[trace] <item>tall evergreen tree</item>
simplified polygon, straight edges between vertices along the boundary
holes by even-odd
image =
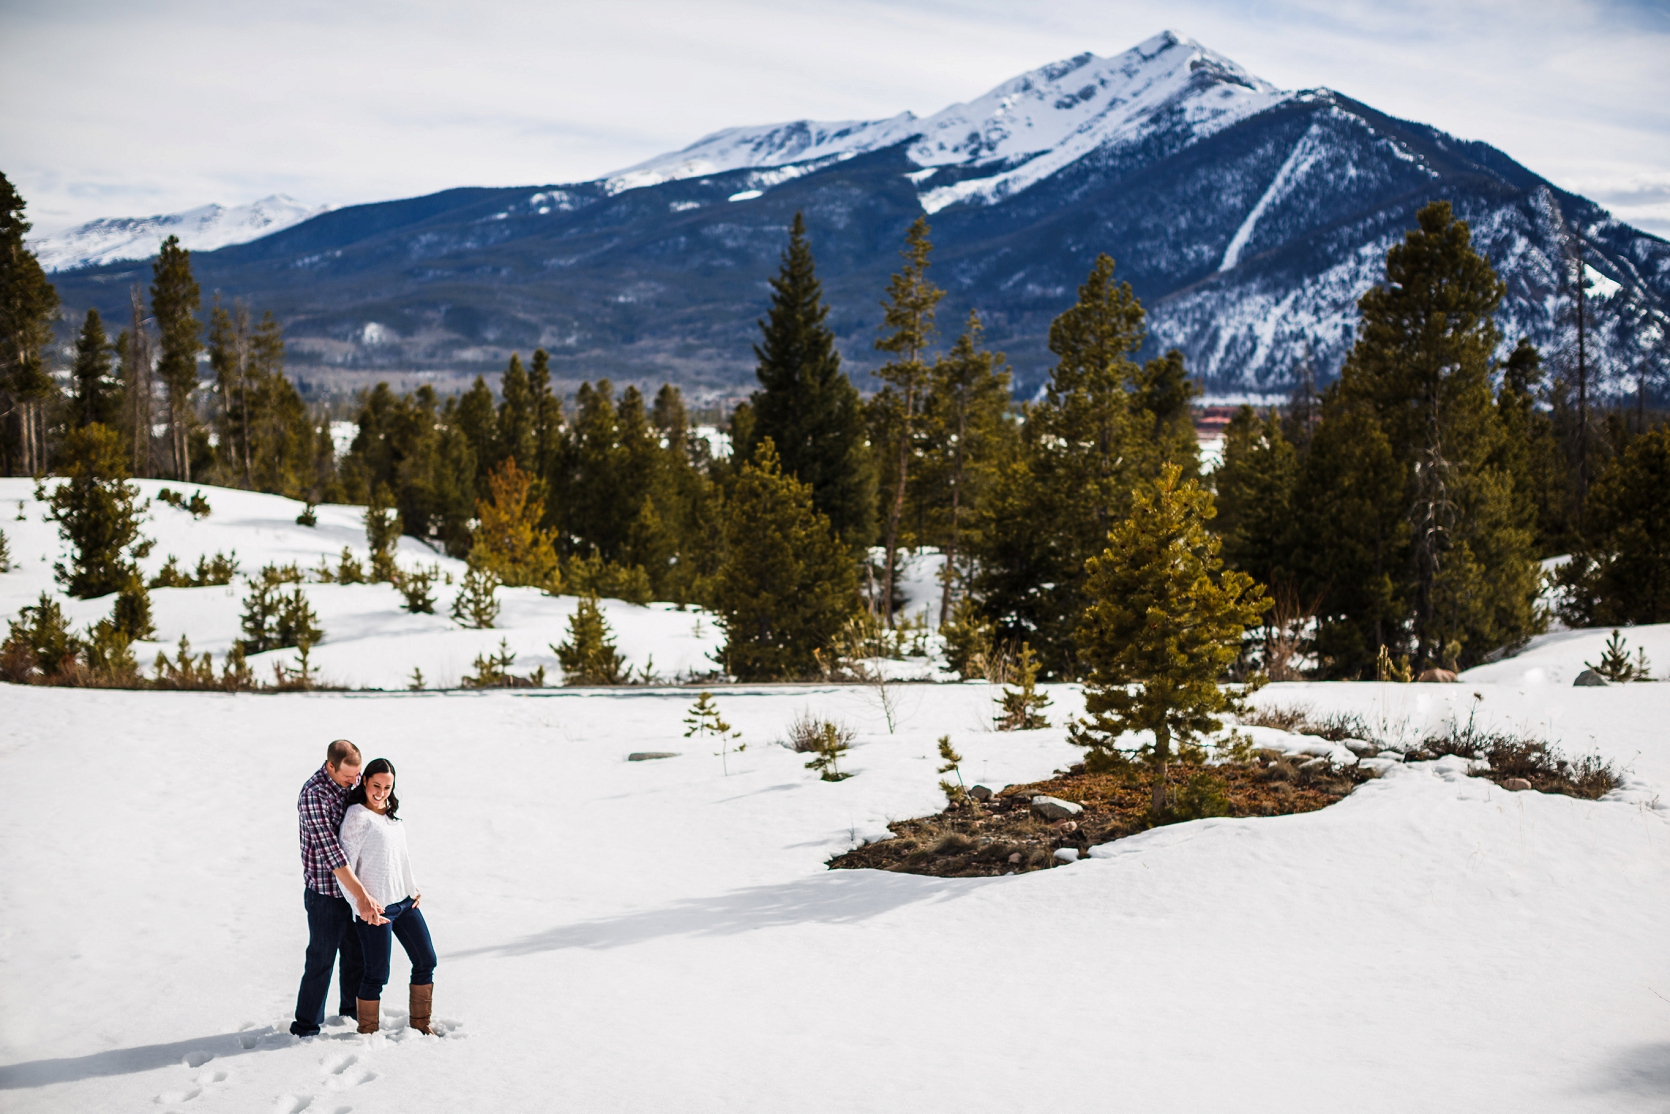
[[[1574,541],[1571,491],[1573,472],[1551,412],[1541,407],[1544,379],[1540,351],[1523,337],[1502,367],[1502,382],[1496,400],[1503,431],[1495,462],[1513,478],[1515,488],[1527,502],[1535,524],[1535,552],[1540,558],[1570,552]]]
[[[236,476],[241,487],[254,488],[250,402],[251,339],[248,307],[239,301],[230,312],[223,307],[217,293],[210,312],[208,347],[211,368],[215,373],[221,405],[217,431],[223,456],[228,463],[226,480]]]
[[[0,423],[0,445],[7,474],[38,474],[48,467],[44,406],[56,389],[45,365],[45,350],[51,344],[53,323],[59,308],[58,295],[23,238],[32,226],[23,216],[27,204],[4,175],[0,173]]]
[[[476,499],[490,498],[487,477],[497,458],[497,436],[498,416],[492,392],[482,376],[477,376],[472,386],[459,397],[454,420],[468,442],[476,464],[473,480]]]
[[[89,309],[76,341],[75,356],[72,372],[74,385],[73,424],[80,427],[96,423],[116,428],[120,421],[122,406],[120,382],[113,377],[113,347],[110,343],[97,310]]]
[[[893,356],[874,372],[886,385],[873,404],[890,419],[882,424],[893,438],[889,451],[892,488],[883,535],[885,553],[882,616],[889,627],[893,626],[897,554],[900,524],[905,508],[910,466],[917,439],[921,405],[928,389],[930,370],[925,356],[936,332],[935,309],[945,292],[926,279],[932,245],[928,238],[930,228],[925,218],[919,216],[907,230],[903,267],[891,277],[883,305],[885,335],[876,341],[876,348]]]
[[[1280,416],[1273,410],[1261,418],[1251,406],[1241,405],[1226,429],[1222,462],[1212,475],[1217,510],[1216,531],[1223,540],[1222,554],[1226,567],[1248,573],[1255,581],[1272,587],[1291,583],[1293,573],[1287,547],[1292,543],[1293,497],[1298,475],[1298,454],[1283,432]]]
[[[1010,400],[1010,374],[1004,367],[1004,355],[983,348],[982,325],[977,312],[971,311],[964,331],[947,354],[934,361],[921,417],[925,447],[917,484],[920,502],[932,508],[928,515],[933,531],[923,539],[941,546],[947,569],[942,585],[940,613],[942,624],[951,620],[953,586],[959,561],[967,563],[964,536],[996,463],[1010,446],[1013,426],[1005,417]],[[971,568],[964,568],[961,579],[968,581]]]
[[[538,528],[544,505],[543,483],[517,467],[514,458],[508,458],[488,475],[491,498],[478,504],[478,524],[469,563],[491,571],[507,586],[536,586],[554,594],[561,588],[558,561],[549,532]]]
[[[189,442],[193,415],[192,394],[197,385],[197,357],[200,350],[202,327],[196,316],[200,303],[200,289],[191,272],[189,251],[181,246],[177,236],[171,235],[163,243],[153,267],[151,303],[160,338],[157,374],[168,394],[171,459],[174,477],[189,482],[191,477]]]
[[[726,669],[739,680],[768,680],[811,676],[817,670],[819,658],[857,607],[855,569],[849,553],[833,534],[829,518],[814,507],[809,486],[782,471],[773,442],[767,437],[742,469],[727,505],[724,557],[716,578],[713,605],[727,634],[723,657]]]
[[[513,458],[522,469],[538,473],[535,426],[539,417],[529,379],[518,354],[513,353],[501,382],[501,402],[499,407],[495,451],[495,466]]]
[[[1049,674],[1060,676],[1075,672],[1072,632],[1087,605],[1084,593],[1085,561],[1102,550],[1110,526],[1126,514],[1132,489],[1144,478],[1154,478],[1166,448],[1152,444],[1155,414],[1133,404],[1132,395],[1144,372],[1129,356],[1144,342],[1143,309],[1127,283],[1114,283],[1114,261],[1103,253],[1079,290],[1079,300],[1052,322],[1049,344],[1057,359],[1041,401],[1025,408],[1021,450],[998,470],[980,515],[977,590],[1003,641],[1033,644]],[[1163,389],[1150,398],[1160,404]]]
[[[129,290],[131,325],[118,339],[118,350],[122,366],[124,399],[126,404],[123,420],[130,446],[132,475],[144,478],[153,475],[153,367],[155,346],[150,327],[151,321],[144,305],[142,284],[136,283]]]
[[[553,483],[560,468],[565,424],[561,400],[552,390],[549,354],[542,347],[534,352],[528,374],[534,458],[528,463],[531,470],[549,485]]]
[[[1222,727],[1215,714],[1237,707],[1237,698],[1220,685],[1226,669],[1239,654],[1242,635],[1271,604],[1247,574],[1222,570],[1219,541],[1204,528],[1214,513],[1212,497],[1193,480],[1182,480],[1180,465],[1167,463],[1157,481],[1136,492],[1129,517],[1110,529],[1105,550],[1087,562],[1089,607],[1076,634],[1081,656],[1089,670],[1085,695],[1087,718],[1074,727],[1075,740],[1095,753],[1109,753],[1123,734],[1152,731],[1152,812],[1157,816],[1165,811],[1166,769],[1174,744]]]
[[[1525,498],[1499,463],[1497,449],[1505,433],[1491,390],[1492,357],[1501,337],[1492,319],[1505,289],[1486,259],[1472,249],[1467,223],[1455,218],[1447,201],[1427,204],[1418,214],[1418,227],[1387,252],[1387,281],[1360,298],[1362,325],[1337,387],[1344,398],[1365,405],[1388,440],[1405,489],[1404,504],[1411,532],[1404,579],[1411,613],[1412,650],[1417,667],[1477,660],[1483,653],[1535,633],[1538,581]]]
[[[759,442],[769,438],[777,448],[783,470],[811,487],[816,508],[828,517],[838,537],[855,551],[868,547],[875,533],[875,482],[867,445],[862,405],[857,391],[841,370],[831,330],[802,216],[797,212],[778,275],[770,281],[773,299],[766,318],[758,322],[763,336],[754,349],[761,389],[753,394],[744,429],[736,426],[733,418],[733,452],[739,464],[752,460]]]
[[[1573,626],[1670,623],[1670,426],[1662,426],[1632,440],[1594,479],[1586,510],[1585,539],[1560,574],[1567,593],[1562,617]]]

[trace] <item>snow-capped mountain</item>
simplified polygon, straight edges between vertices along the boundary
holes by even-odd
[[[931,213],[959,201],[992,201],[1018,192],[1093,152],[1135,143],[1158,128],[1184,128],[1191,139],[1200,139],[1292,96],[1197,43],[1168,30],[1111,59],[1087,52],[1015,77],[970,102],[955,104],[925,119],[908,112],[880,121],[823,123],[812,121],[726,129],[704,138],[681,151],[659,156],[605,177],[609,188],[619,190],[746,168],[778,167],[845,158],[908,141],[907,155],[924,172],[916,177],[924,209]],[[968,167],[968,174],[945,184],[935,178],[939,168]]]
[[[180,213],[142,217],[102,218],[32,241],[31,246],[47,271],[61,271],[98,264],[150,258],[169,235],[178,235],[182,246],[192,251],[210,251],[230,245],[243,243],[283,230],[328,210],[331,206],[309,206],[281,193],[243,205],[231,207],[209,204]]]
[[[948,291],[939,319],[947,333],[978,309],[990,343],[1006,352],[1023,393],[1038,387],[1050,365],[1047,332],[1101,252],[1111,254],[1147,309],[1148,355],[1176,346],[1209,390],[1242,394],[1284,391],[1303,360],[1326,382],[1351,347],[1358,297],[1384,275],[1384,258],[1428,200],[1448,199],[1509,286],[1499,317],[1506,347],[1525,335],[1560,365],[1572,349],[1577,245],[1581,242],[1593,316],[1588,363],[1602,391],[1633,392],[1644,374],[1648,394],[1670,394],[1662,380],[1670,298],[1670,244],[1622,224],[1584,198],[1562,191],[1494,148],[1391,117],[1330,89],[1281,90],[1188,38],[1166,31],[1111,59],[1085,53],[1007,80],[981,96],[930,116],[735,127],[592,182],[462,190],[333,211],[259,239],[196,257],[202,281],[280,314],[292,339],[291,365],[325,377],[332,368],[494,371],[515,351],[545,346],[566,383],[602,375],[737,393],[752,380],[751,346],[793,214],[804,212],[841,349],[857,379],[868,387],[879,298],[908,223],[931,214],[934,279]],[[92,268],[59,277],[65,301],[118,310],[119,285]]]

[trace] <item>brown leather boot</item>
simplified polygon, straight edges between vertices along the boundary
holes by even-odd
[[[369,1034],[378,1032],[380,1027],[380,1000],[374,1000],[356,999],[357,1007],[358,1033]]]
[[[431,1026],[432,984],[417,985],[411,983],[409,999],[410,1026],[427,1035],[435,1035]]]

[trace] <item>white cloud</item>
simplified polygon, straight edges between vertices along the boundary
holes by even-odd
[[[1219,0],[1053,0],[1042,4],[768,0],[644,0],[606,4],[520,0],[475,3],[267,4],[189,0],[139,6],[106,0],[15,0],[0,11],[8,62],[0,71],[0,152],[41,233],[97,216],[170,212],[213,201],[232,205],[279,191],[312,203],[372,201],[467,184],[539,184],[587,179],[678,147],[720,127],[798,118],[881,118],[907,108],[924,115],[977,95],[1011,75],[1086,49],[1114,54],[1169,26],[1286,87],[1327,85],[1384,111],[1495,144],[1539,173],[1667,231],[1662,200],[1631,201],[1631,183],[1670,179],[1670,22],[1655,4],[1277,0],[1251,7]]]

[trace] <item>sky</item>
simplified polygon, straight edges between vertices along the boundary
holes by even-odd
[[[813,0],[508,0],[365,2],[0,0],[0,168],[24,195],[38,236],[95,218],[175,212],[211,202],[233,206],[279,192],[311,204],[345,204],[411,196],[460,185],[535,185],[590,180],[729,126],[797,119],[877,119],[908,109],[922,116],[974,97],[1009,77],[1085,50],[1111,56],[1169,27],[1285,88],[1329,87],[1383,111],[1495,145],[1559,186],[1584,194],[1636,226],[1670,237],[1670,0],[1450,0],[1049,0]]]

